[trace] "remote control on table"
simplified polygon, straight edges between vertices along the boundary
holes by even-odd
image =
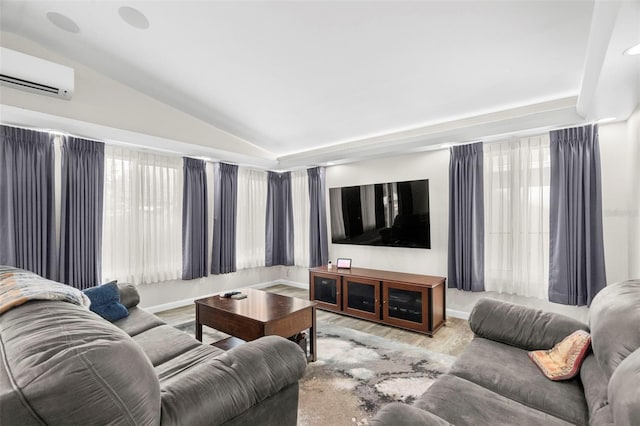
[[[231,297],[235,295],[241,294],[241,292],[239,291],[230,291],[232,292],[223,293],[225,294],[221,297],[227,298]]]
[[[245,294],[239,293],[231,296],[232,299],[242,299],[247,298],[247,295]]]

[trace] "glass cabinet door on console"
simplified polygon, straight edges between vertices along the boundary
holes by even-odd
[[[380,320],[380,281],[361,278],[343,277],[343,312],[367,319]]]
[[[428,326],[428,317],[427,288],[423,288],[400,283],[384,282],[383,291],[383,301],[382,306],[383,320],[389,324],[421,331],[426,331]]]
[[[317,273],[312,273],[311,278],[310,293],[311,299],[319,303],[319,305],[325,309],[340,311],[342,306],[341,301],[341,277],[336,275]]]

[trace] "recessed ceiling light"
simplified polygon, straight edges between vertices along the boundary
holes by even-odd
[[[60,29],[72,33],[76,34],[80,32],[79,26],[70,18],[66,16],[56,12],[48,12],[46,15],[50,22]]]
[[[128,6],[123,6],[119,8],[118,12],[121,18],[127,23],[135,28],[140,29],[148,29],[150,25],[148,19],[143,13],[138,10]]]
[[[607,118],[603,118],[596,121],[596,123],[600,124],[610,122],[612,122],[616,120],[616,117],[605,117]]]
[[[640,43],[633,46],[624,51],[624,55],[639,55],[640,53]]]

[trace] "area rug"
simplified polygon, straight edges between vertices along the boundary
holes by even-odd
[[[401,401],[409,404],[426,391],[436,378],[447,371],[454,361],[455,357],[430,351],[351,329],[329,324],[318,324],[318,361],[309,364],[306,373],[300,383],[300,394],[298,420],[298,425],[367,425],[379,408],[392,401]],[[213,340],[226,336],[205,327],[204,333]],[[193,322],[175,326],[183,331],[193,334]]]

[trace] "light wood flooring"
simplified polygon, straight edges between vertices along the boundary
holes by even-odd
[[[473,334],[469,328],[467,321],[456,318],[448,318],[446,325],[436,332],[435,336],[431,338],[425,335],[385,325],[320,310],[317,310],[317,328],[322,331],[322,324],[331,324],[352,329],[377,336],[430,350],[455,356],[461,353],[472,339]],[[176,325],[195,320],[195,309],[194,305],[182,307],[157,313],[155,314],[170,325]],[[263,290],[308,300],[308,290],[281,284],[262,289]],[[225,336],[218,332],[208,333],[205,326],[205,344],[210,339],[216,340]]]

